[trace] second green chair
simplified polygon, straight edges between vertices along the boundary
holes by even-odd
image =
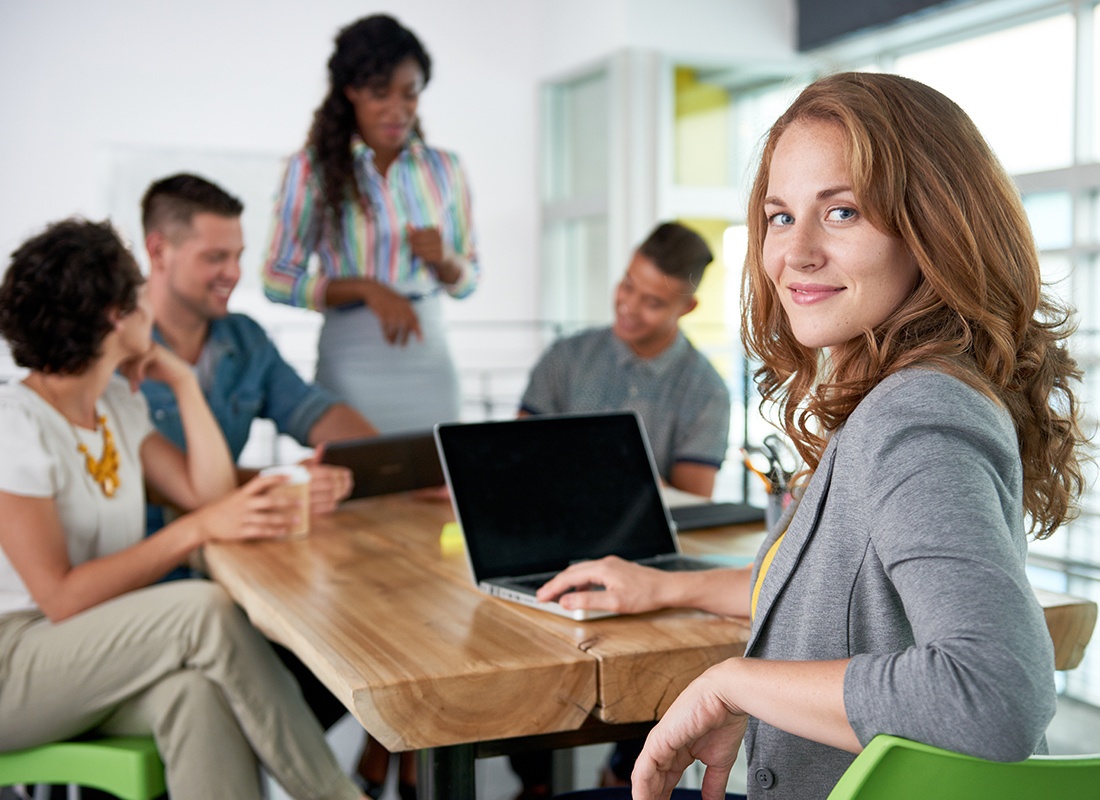
[[[850,766],[829,796],[829,800],[926,800],[933,797],[939,800],[972,800],[976,798],[996,798],[1000,800],[1039,800],[1043,798],[1056,798],[1060,800],[1094,800],[1100,796],[1100,755],[1064,756],[1036,756],[1020,762],[995,762],[955,753],[893,736],[881,735],[875,737]]]
[[[110,792],[123,800],[151,800],[165,794],[166,788],[163,765],[152,737],[111,737],[103,738],[70,740],[0,754],[0,786],[48,784],[74,784]]]

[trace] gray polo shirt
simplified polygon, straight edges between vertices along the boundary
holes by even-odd
[[[546,351],[533,370],[520,409],[532,414],[597,412],[621,410],[635,410],[643,421],[660,475],[667,480],[675,462],[693,462],[719,467],[726,456],[730,418],[729,390],[712,365],[681,333],[665,351],[653,358],[641,359],[608,328],[595,328],[557,341]]]

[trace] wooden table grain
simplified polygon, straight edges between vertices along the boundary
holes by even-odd
[[[327,517],[314,519],[311,535],[305,539],[212,545],[206,548],[206,566],[265,635],[291,649],[348,708],[365,729],[391,751],[421,750],[420,795],[423,799],[474,800],[473,757],[546,744],[607,740],[633,734],[659,718],[684,687],[709,666],[744,652],[749,633],[748,620],[726,619],[698,611],[674,610],[580,622],[488,597],[474,588],[462,546],[440,541],[441,526],[454,519],[449,502],[425,495],[407,494],[353,501]],[[1078,661],[1096,620],[1096,604],[1039,590],[1062,669]],[[763,535],[760,525],[743,525],[682,535],[684,551],[694,554],[754,555]]]
[[[574,743],[612,739],[638,732],[636,723],[651,724],[690,681],[710,665],[743,652],[748,635],[748,623],[691,611],[668,611],[582,623],[488,597],[475,589],[462,547],[441,543],[441,526],[454,518],[449,502],[411,494],[353,501],[325,518],[314,519],[310,537],[297,540],[218,544],[205,548],[206,567],[265,635],[291,649],[348,708],[365,729],[391,751],[421,750],[421,798],[473,799],[473,758],[477,755],[558,742]],[[722,546],[702,542],[685,550],[717,553],[740,534],[759,537],[758,528],[727,529]]]
[[[531,734],[533,726],[547,732],[580,727],[596,703],[598,677],[590,656],[519,616],[503,604],[472,591],[469,579],[459,581],[460,570],[439,553],[438,533],[450,510],[390,498],[361,513],[351,509],[316,521],[308,539],[219,545],[207,549],[207,567],[265,635],[292,650],[349,709],[366,730],[393,752]],[[435,542],[426,536],[429,523]]]

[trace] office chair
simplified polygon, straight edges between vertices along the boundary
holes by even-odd
[[[614,787],[582,790],[556,795],[550,800],[631,800],[631,794],[630,787]],[[700,791],[696,789],[687,789],[675,788],[671,795],[671,800],[700,800],[701,796]],[[727,800],[745,800],[743,795],[726,794]]]
[[[99,789],[113,794],[122,800],[152,800],[166,793],[164,767],[152,737],[110,737],[69,740],[0,754],[0,786],[47,784],[71,784]]]
[[[941,800],[971,800],[976,797],[988,797],[1000,800],[1033,800],[1046,797],[1072,800],[1097,797],[1100,788],[1100,754],[1073,756],[1034,756],[1022,762],[995,762],[959,754],[889,735],[877,735],[857,757],[828,796],[830,800],[925,800],[931,796]]]

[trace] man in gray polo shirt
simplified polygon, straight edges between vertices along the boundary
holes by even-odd
[[[675,488],[706,497],[712,496],[716,475],[726,455],[730,417],[730,400],[727,386],[707,359],[691,344],[679,328],[679,319],[697,307],[695,292],[713,255],[701,236],[678,223],[663,223],[637,248],[614,294],[614,323],[609,327],[593,328],[557,341],[545,352],[533,370],[521,402],[520,415],[635,410],[642,419],[661,479]],[[549,750],[510,756],[510,763],[524,786],[515,800],[530,800],[549,796],[551,766]],[[619,743],[601,779],[602,785],[628,785],[632,765],[644,740]]]
[[[677,223],[662,223],[640,244],[614,294],[614,325],[587,330],[554,343],[536,364],[521,402],[520,415],[533,414],[634,410],[641,416],[661,478],[675,488],[708,497],[713,493],[715,478],[726,452],[730,417],[730,400],[727,386],[707,359],[691,344],[679,328],[679,319],[697,307],[695,292],[713,255],[701,236]]]

